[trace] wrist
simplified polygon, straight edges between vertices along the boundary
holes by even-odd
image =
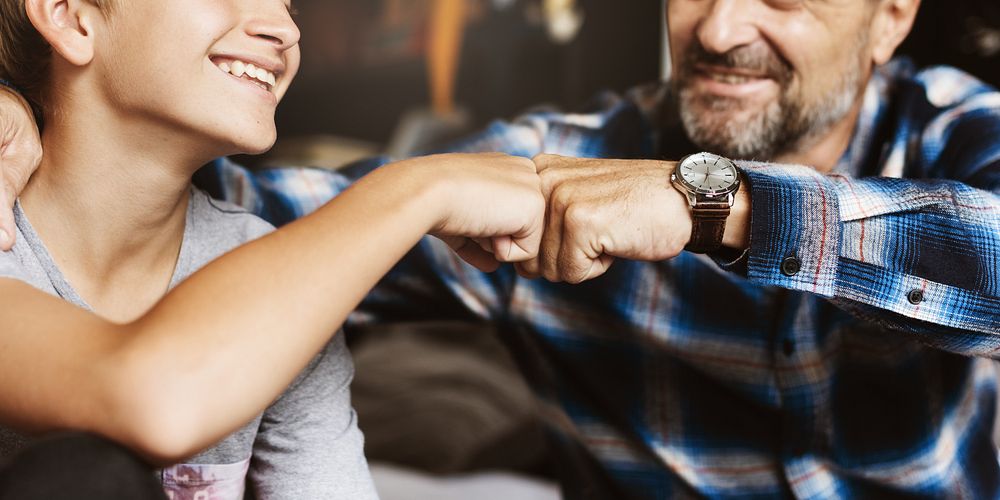
[[[746,182],[741,182],[739,189],[734,195],[734,203],[726,220],[726,225],[723,237],[722,244],[725,247],[740,250],[744,250],[749,247],[751,203],[751,199]]]
[[[449,206],[445,202],[451,193],[447,186],[448,182],[448,175],[442,175],[441,169],[427,168],[427,157],[417,157],[396,162],[380,169],[393,178],[394,191],[405,197],[411,210],[419,216],[415,222],[421,233],[430,234],[437,232],[445,225],[450,215],[448,211]]]

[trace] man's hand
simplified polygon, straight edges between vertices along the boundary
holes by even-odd
[[[542,191],[547,201],[546,223],[538,258],[517,264],[519,273],[530,278],[541,276],[555,282],[579,283],[597,277],[606,272],[616,257],[644,261],[659,261],[678,256],[690,239],[692,227],[690,208],[684,196],[670,185],[670,174],[677,163],[651,160],[599,160],[570,158],[541,154],[534,159],[542,184]],[[728,222],[739,227],[727,228],[727,241],[743,241],[746,222],[744,209],[740,206]]]
[[[12,210],[15,200],[41,162],[42,150],[38,129],[28,104],[21,96],[0,85],[0,250],[9,250],[14,243],[15,227]]]

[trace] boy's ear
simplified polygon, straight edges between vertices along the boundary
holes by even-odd
[[[54,52],[73,65],[82,66],[89,64],[94,57],[94,15],[100,13],[96,6],[85,0],[25,0],[25,6],[28,17],[36,29],[51,46]]]

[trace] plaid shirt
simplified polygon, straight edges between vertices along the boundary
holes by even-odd
[[[617,262],[604,277],[576,286],[521,279],[508,266],[493,274],[478,273],[433,239],[425,239],[375,289],[351,321],[421,320],[466,318],[499,322],[515,355],[546,407],[567,498],[667,498],[699,495],[822,498],[859,496],[992,497],[1000,496],[1000,471],[992,439],[997,376],[990,359],[1000,348],[1000,93],[953,68],[932,68],[917,73],[906,61],[896,61],[878,71],[869,84],[852,142],[833,173],[824,176],[806,167],[743,162],[752,197],[751,246],[746,254],[703,256],[686,253],[666,262]],[[453,150],[500,151],[527,156],[542,152],[586,157],[675,159],[698,150],[685,141],[663,91],[644,89],[625,98],[603,95],[587,113],[572,114],[538,111],[511,122],[498,122]],[[199,184],[280,224],[311,211],[384,160],[374,159],[337,172],[300,168],[248,172],[222,159],[199,174]]]

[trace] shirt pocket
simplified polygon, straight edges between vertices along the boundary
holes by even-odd
[[[239,462],[228,464],[179,464],[161,470],[161,479],[165,493],[170,500],[243,500],[245,491],[246,477],[250,462],[250,457]]]

